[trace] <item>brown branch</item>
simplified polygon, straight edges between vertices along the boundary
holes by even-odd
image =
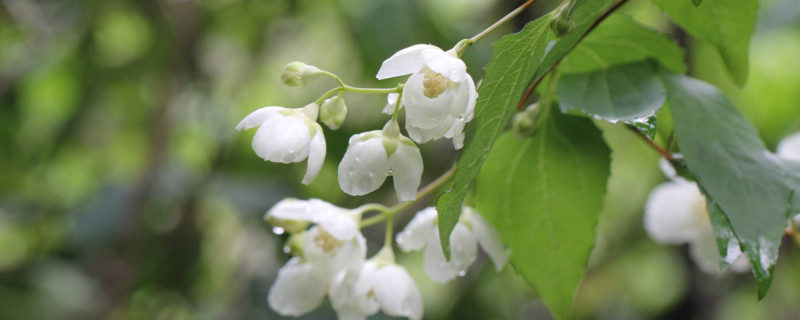
[[[518,103],[517,110],[518,111],[524,110],[524,104],[532,94],[541,82],[544,77],[554,69],[567,54],[571,51],[593,30],[612,13],[629,0],[621,0],[614,4],[596,20],[593,23],[568,50],[535,81],[526,91]]]
[[[630,125],[626,125],[627,128],[633,132],[649,145],[651,148],[657,152],[663,157],[668,160],[672,160],[673,158],[672,154],[668,151],[660,146],[640,132],[638,129]]]

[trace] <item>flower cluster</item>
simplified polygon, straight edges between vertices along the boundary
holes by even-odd
[[[349,87],[333,74],[299,62],[293,62],[286,66],[281,78],[287,85],[300,87],[322,75],[334,77],[341,85],[299,110],[273,106],[259,109],[246,116],[236,128],[242,130],[259,127],[252,141],[253,150],[264,160],[285,163],[299,162],[308,159],[307,171],[302,181],[306,185],[313,181],[323,164],[326,152],[325,137],[317,119],[335,131],[345,121],[347,109],[341,94],[346,91],[388,94],[389,103],[383,113],[392,114],[392,119],[380,130],[365,132],[352,136],[345,155],[339,166],[339,183],[343,191],[351,195],[363,195],[380,188],[387,176],[392,175],[399,202],[415,200],[423,169],[422,157],[416,144],[440,138],[450,138],[457,150],[463,146],[465,124],[472,119],[477,95],[473,79],[466,71],[466,66],[454,50],[444,51],[432,45],[419,44],[399,51],[384,62],[377,74],[378,80],[412,74],[406,82],[394,89],[369,89]],[[406,111],[406,128],[409,138],[401,134],[397,121],[397,113],[403,107]],[[324,99],[338,91],[338,96]]]
[[[690,256],[700,269],[707,273],[717,274],[721,272],[716,240],[706,206],[706,200],[696,183],[679,176],[671,164],[662,158],[660,164],[663,171],[670,181],[657,186],[651,193],[646,204],[644,220],[644,226],[649,236],[657,242],[664,244],[676,244],[689,243]],[[750,270],[750,264],[742,253],[738,241],[733,237],[728,244],[727,256],[722,258],[724,263],[731,265],[730,269],[736,272],[745,272]],[[777,155],[784,159],[792,161],[800,161],[800,132],[783,139],[777,149]],[[792,219],[798,220],[799,214]]]
[[[464,141],[464,125],[472,119],[477,96],[475,85],[456,49],[445,51],[434,46],[419,44],[399,51],[384,62],[377,74],[378,80],[411,74],[407,81],[394,88],[358,88],[347,85],[336,75],[299,62],[289,63],[280,78],[288,86],[301,87],[321,76],[333,77],[340,85],[303,108],[294,109],[272,106],[261,108],[247,115],[236,128],[242,130],[258,127],[251,144],[256,154],[267,161],[291,163],[307,160],[307,170],[302,182],[310,184],[320,171],[326,155],[326,142],[320,122],[335,131],[346,121],[347,108],[342,96],[344,92],[378,93],[387,95],[387,105],[382,111],[392,117],[381,129],[353,135],[338,168],[338,178],[341,189],[351,195],[364,195],[379,188],[392,175],[398,201],[416,201],[423,168],[422,156],[416,144],[448,137],[456,149],[462,148]],[[380,311],[391,316],[421,319],[423,311],[422,299],[417,285],[404,268],[395,262],[392,241],[392,216],[400,211],[374,204],[355,209],[343,209],[317,199],[305,200],[285,199],[269,210],[265,217],[268,222],[290,234],[286,246],[293,257],[280,269],[268,296],[269,305],[281,315],[299,316],[315,310],[327,296],[340,319],[363,319]],[[509,258],[496,230],[470,207],[464,207],[462,215],[450,238],[452,259],[447,262],[440,242],[435,208],[428,208],[418,213],[405,230],[397,235],[397,243],[403,251],[424,250],[424,269],[432,280],[443,284],[463,274],[476,259],[479,244],[499,271]],[[366,240],[360,231],[362,214],[369,211],[378,211],[382,214],[369,219],[387,219],[386,244],[376,255],[367,259]],[[405,136],[401,131],[397,115],[405,109]]]
[[[387,244],[373,258],[365,259],[366,245],[358,226],[362,212],[358,209],[350,210],[337,207],[323,201],[315,199],[305,201],[286,199],[275,205],[266,215],[266,219],[277,226],[300,226],[286,229],[292,233],[289,243],[293,257],[279,270],[277,278],[268,295],[269,305],[281,315],[298,316],[316,309],[327,294],[340,319],[363,319],[381,310],[387,315],[418,319],[422,317],[422,299],[417,285],[404,268],[395,262],[391,244]],[[438,282],[445,283],[466,271],[476,257],[478,243],[486,251],[499,271],[508,258],[496,230],[471,208],[465,207],[463,216],[451,238],[453,253],[450,263],[445,260],[438,238],[435,208],[422,210],[397,237],[397,242],[404,251],[425,249],[425,269],[430,278]]]

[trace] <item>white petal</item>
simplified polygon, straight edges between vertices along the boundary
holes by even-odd
[[[277,114],[266,119],[256,132],[252,142],[252,146],[255,152],[262,158],[269,161],[285,163],[300,162],[308,156],[308,145],[310,141],[310,132],[304,120],[298,116],[286,116]]]
[[[343,191],[351,195],[363,195],[373,191],[382,185],[385,180],[390,167],[390,163],[383,145],[381,138],[375,138],[364,141],[351,139],[350,144],[338,168],[338,177],[340,186]]]
[[[430,238],[424,253],[424,263],[425,271],[432,280],[439,283],[446,283],[457,276],[462,275],[470,265],[474,262],[477,252],[477,244],[475,238],[467,227],[458,222],[450,237],[451,249],[451,261],[446,261],[440,242],[438,229],[434,230],[434,235]]]
[[[783,139],[779,144],[777,148],[777,154],[782,157],[786,159],[800,161],[800,132],[788,136]]]
[[[345,275],[337,277],[331,284],[330,297],[333,307],[336,311],[339,319],[363,319],[368,316],[377,313],[379,309],[379,305],[373,294],[369,294],[373,289],[376,279],[376,267],[374,262],[365,262],[359,269],[354,272],[350,272]]]
[[[440,138],[446,135],[446,134],[449,129],[446,125],[436,127],[428,129],[422,128],[418,128],[414,126],[415,122],[406,120],[406,128],[410,138],[414,141],[418,143],[424,143],[428,141]],[[453,123],[453,119],[449,117],[442,121],[444,123]]]
[[[656,241],[660,243],[681,243],[692,241],[704,230],[710,227],[710,222],[705,207],[705,199],[700,192],[695,183],[680,179],[664,183],[656,187],[651,193],[646,204],[644,220],[644,226],[649,235]]]
[[[442,123],[445,119],[450,117],[451,111],[455,106],[453,102],[457,99],[456,95],[459,90],[455,87],[448,89],[434,98],[428,98],[424,93],[424,73],[415,73],[408,79],[403,90],[403,99],[407,115],[406,122],[412,122],[414,127],[428,129],[440,127],[445,127],[444,134],[452,123]],[[455,83],[457,87],[461,83]],[[464,110],[466,106],[460,108]]]
[[[420,51],[425,65],[435,72],[444,76],[452,81],[459,82],[463,80],[467,74],[466,71],[466,66],[462,60],[447,53],[438,48],[430,48]]]
[[[392,115],[394,113],[396,104],[399,97],[399,93],[389,93],[387,96],[387,103],[382,112],[383,113],[388,115]],[[402,108],[403,104],[401,99],[400,107],[398,108]]]
[[[236,130],[246,130],[254,127],[259,126],[268,118],[273,116],[282,110],[287,108],[273,106],[269,106],[255,110],[240,121],[240,123],[236,126]]]
[[[689,253],[691,258],[700,269],[706,273],[711,274],[720,274],[720,258],[716,241],[716,239],[710,226],[709,226],[708,230],[697,236],[695,240],[690,243]]]
[[[391,316],[405,317],[416,320],[422,318],[423,308],[421,295],[415,282],[403,268],[397,265],[388,265],[378,269],[377,280],[374,287],[374,292],[383,312]]]
[[[287,198],[274,205],[267,213],[267,217],[274,217],[280,219],[289,220],[315,221],[319,212],[310,209],[309,202],[295,199]]]
[[[314,276],[312,265],[300,262],[300,258],[295,257],[279,270],[277,278],[268,295],[268,301],[271,308],[280,314],[286,316],[299,316],[313,310],[319,306],[322,301],[326,291],[327,283],[321,281]]]
[[[390,158],[391,167],[393,174],[393,180],[399,202],[416,200],[418,187],[420,183],[423,170],[423,161],[419,149],[415,146],[407,144],[403,142],[399,142],[397,148]]]
[[[417,72],[423,68],[424,64],[421,52],[433,46],[429,45],[423,44],[417,44],[399,51],[384,61],[376,76],[377,79],[386,79]]]
[[[429,207],[418,212],[414,217],[407,225],[404,230],[397,235],[396,240],[400,249],[406,252],[420,250],[425,247],[428,241],[432,236],[437,225],[436,223],[437,213],[435,207]]]
[[[469,207],[465,207],[464,211],[469,212],[469,218],[471,222],[473,234],[482,248],[490,258],[495,266],[497,271],[500,271],[508,259],[508,256],[505,248],[496,229],[490,224],[479,214]]]
[[[325,159],[326,151],[326,143],[322,129],[318,124],[314,123],[316,127],[316,133],[309,143],[309,148],[307,170],[302,182],[304,184],[310,184],[320,171]]]

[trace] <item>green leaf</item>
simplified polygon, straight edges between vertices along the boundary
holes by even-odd
[[[711,44],[719,51],[723,61],[732,77],[738,84],[742,85],[746,82],[748,71],[748,56],[750,39],[753,33],[757,15],[758,0],[706,0],[698,6],[687,1],[665,0],[651,0],[669,15],[673,21],[684,29],[690,34]]]
[[[663,106],[666,98],[663,85],[652,64],[645,62],[630,63],[588,73],[563,75],[559,81],[558,86],[558,93],[560,106],[564,113],[575,110],[588,115],[612,122],[638,120],[653,116],[657,110]]]
[[[650,58],[656,60],[667,69],[676,73],[685,73],[684,54],[680,46],[665,34],[641,25],[628,16],[620,14],[612,14],[583,40],[559,65],[559,73],[583,73],[600,69],[605,69],[615,65],[624,64],[639,61],[644,61]]]
[[[791,210],[790,201],[800,183],[791,179],[783,162],[767,150],[754,129],[723,94],[711,85],[686,76],[662,73],[668,100],[674,120],[678,147],[683,154],[688,168],[708,197],[722,210],[732,230],[750,261],[758,284],[759,298],[763,298],[770,286],[779,245],[790,214],[797,210]],[[717,219],[711,219],[718,230],[728,228]]]
[[[590,252],[594,244],[595,230],[602,204],[610,169],[610,152],[599,131],[589,119],[559,114],[558,110],[552,110],[540,129],[532,138],[521,140],[508,133],[501,136],[490,153],[477,180],[477,208],[498,230],[504,243],[511,248],[510,260],[517,272],[536,288],[557,319],[568,319],[572,302],[586,268]]]
[[[654,140],[657,133],[657,118],[655,115],[650,117],[634,120],[623,122],[634,127],[641,133],[651,140]]]
[[[449,236],[458,221],[465,196],[473,180],[478,174],[488,152],[492,147],[495,140],[503,130],[513,114],[520,99],[527,87],[544,76],[552,66],[571,50],[594,22],[619,0],[594,0],[576,4],[574,15],[576,27],[572,33],[561,38],[556,38],[549,27],[549,14],[529,23],[519,33],[505,36],[493,45],[494,49],[489,63],[485,69],[485,76],[479,90],[474,119],[465,128],[466,139],[464,148],[457,163],[457,170],[453,179],[453,189],[440,197],[436,205],[439,216],[440,237],[445,255],[449,257]]]

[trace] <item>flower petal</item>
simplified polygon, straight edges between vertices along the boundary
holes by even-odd
[[[399,202],[416,200],[417,194],[417,190],[420,184],[423,170],[423,161],[419,149],[414,145],[410,145],[401,141],[395,151],[390,158],[390,162],[393,175],[393,180]]]
[[[321,281],[314,276],[312,265],[308,263],[302,263],[300,258],[296,257],[292,259],[278,271],[278,275],[268,295],[268,301],[271,308],[280,314],[286,316],[299,316],[309,312],[317,308],[322,301],[326,291],[327,283]]]
[[[286,109],[286,108],[274,106],[268,106],[256,110],[252,112],[243,118],[236,127],[236,130],[246,130],[258,126],[262,125],[264,121],[268,118],[273,116],[281,110]]]
[[[422,318],[423,308],[421,294],[415,282],[403,268],[397,265],[392,264],[383,267],[377,270],[378,275],[375,283],[374,290],[375,295],[384,313],[391,316],[395,316],[406,317],[414,320]]]
[[[326,143],[322,129],[318,124],[314,123],[316,127],[316,133],[309,143],[307,170],[302,182],[304,184],[308,185],[313,181],[321,169],[322,165],[323,165],[326,153]]]
[[[412,122],[414,127],[427,129],[444,127],[442,134],[450,127],[452,120],[444,124],[445,119],[450,118],[451,110],[456,107],[452,102],[457,99],[458,88],[450,88],[433,98],[425,97],[424,77],[424,73],[415,73],[408,79],[403,90],[403,98],[407,116],[406,121]]]
[[[458,276],[462,275],[466,270],[475,260],[477,253],[477,244],[474,236],[468,228],[463,223],[458,223],[450,236],[451,250],[451,260],[448,262],[444,256],[439,238],[439,232],[436,228],[432,237],[430,238],[424,253],[424,263],[425,271],[432,280],[439,283],[446,283]]]
[[[373,138],[365,141],[351,138],[349,146],[338,168],[338,178],[340,186],[343,191],[351,195],[363,195],[373,191],[380,187],[385,180],[390,167],[390,163],[383,145],[381,138]]]
[[[309,204],[310,201],[306,201],[289,198],[282,200],[273,206],[267,213],[267,217],[274,217],[279,219],[290,220],[314,221],[318,220],[320,213],[318,210],[312,210]]]
[[[459,82],[463,80],[467,74],[466,71],[466,65],[462,60],[445,52],[438,48],[429,48],[420,52],[425,65],[435,72],[440,74],[452,81]]]
[[[664,183],[656,187],[651,193],[646,204],[644,220],[645,229],[654,240],[660,243],[682,243],[692,241],[704,230],[710,227],[710,222],[705,207],[705,199],[697,187],[695,183],[676,178],[676,180]]]
[[[389,93],[387,96],[387,103],[382,112],[383,113],[388,115],[392,115],[394,113],[397,102],[397,100],[399,97],[399,93]],[[401,99],[400,109],[401,107],[402,109],[403,104]]]
[[[275,114],[274,116],[268,117],[258,129],[252,141],[252,146],[255,152],[262,158],[269,161],[285,163],[290,163],[302,161],[308,156],[308,145],[310,141],[310,134],[305,122],[300,116],[286,116],[279,114]]]
[[[379,309],[379,305],[374,296],[369,294],[373,287],[376,280],[376,267],[374,262],[366,262],[361,267],[356,270],[341,274],[335,278],[331,284],[329,296],[333,307],[336,311],[339,319],[363,319],[370,315],[377,313]]]
[[[396,240],[400,249],[406,252],[419,250],[423,249],[433,235],[434,230],[437,226],[436,222],[437,214],[435,207],[429,207],[418,212],[414,217],[407,225],[404,230],[397,235]]]
[[[417,44],[399,51],[384,61],[376,76],[377,79],[386,79],[413,73],[417,72],[423,68],[424,64],[421,52],[433,46],[425,44]]]
[[[781,157],[786,159],[800,161],[800,132],[788,136],[783,139],[779,144],[777,148],[777,154]]]
[[[479,214],[469,207],[464,207],[464,211],[468,213],[472,226],[472,231],[475,237],[482,248],[490,258],[495,266],[497,271],[500,271],[508,259],[508,254],[502,242],[501,242],[499,234],[495,228]]]

